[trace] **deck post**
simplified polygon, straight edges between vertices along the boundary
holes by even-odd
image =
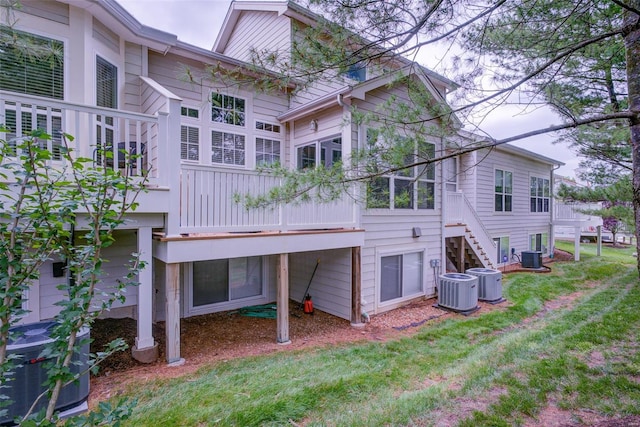
[[[166,298],[166,322],[165,326],[166,336],[166,359],[169,364],[179,364],[183,360],[180,356],[180,290],[179,281],[180,263],[170,263],[166,265],[166,282],[165,286]]]
[[[351,326],[359,327],[363,325],[362,320],[361,293],[361,246],[351,247]]]
[[[289,336],[289,277],[288,254],[279,254],[278,257],[277,280],[277,343],[283,345],[291,343]]]
[[[580,226],[576,226],[575,228],[574,226],[574,260],[579,262],[580,258],[580,246],[581,228]]]
[[[152,252],[152,227],[140,227],[137,231],[139,261],[145,263],[145,267],[141,269],[138,275],[139,285],[137,289],[138,293],[137,316],[137,335],[135,339],[135,344],[132,350],[132,356],[137,360],[143,363],[151,363],[156,361],[158,357],[158,348],[153,336],[152,326],[153,320],[153,285],[152,280],[153,276],[152,265],[153,267]]]

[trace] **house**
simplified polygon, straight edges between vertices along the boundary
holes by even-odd
[[[313,271],[317,268],[310,291],[315,307],[361,326],[363,312],[374,315],[436,293],[438,275],[449,264],[460,270],[473,266],[497,267],[523,250],[546,250],[550,245],[553,168],[560,163],[517,147],[503,146],[462,154],[420,170],[417,166],[400,173],[382,175],[367,188],[357,185],[329,204],[314,201],[248,210],[236,202],[237,194],[268,191],[281,183],[280,179],[256,169],[277,162],[291,168],[327,167],[338,160],[349,166],[353,151],[370,142],[379,124],[356,122],[353,111],[376,113],[383,103],[408,99],[411,86],[428,94],[434,105],[444,104],[454,82],[400,58],[389,72],[368,65],[345,77],[297,89],[295,81],[269,92],[256,90],[247,82],[256,77],[281,78],[274,70],[257,70],[246,63],[250,51],[272,45],[285,52],[291,48],[294,27],[313,24],[315,14],[291,2],[233,2],[212,52],[179,41],[175,36],[140,24],[114,0],[22,0],[23,8],[15,12],[15,30],[45,44],[55,44],[64,54],[54,73],[35,66],[24,70],[20,84],[0,81],[0,117],[14,132],[0,136],[8,140],[41,125],[52,135],[62,129],[76,137],[76,151],[91,158],[97,146],[132,147],[144,155],[130,170],[134,175],[146,171],[148,191],[140,195],[140,205],[116,234],[116,242],[106,250],[105,287],[124,273],[123,260],[136,251],[148,265],[137,278],[141,284],[107,315],[133,317],[139,326],[133,356],[142,361],[156,360],[157,348],[151,324],[166,321],[167,362],[180,363],[180,318],[277,301],[277,343],[289,343],[289,300],[301,301]],[[60,297],[52,260],[41,267],[39,280],[25,297],[26,324],[53,317]],[[462,131],[450,138],[423,135],[420,147],[433,156],[454,151],[454,140],[470,141],[478,138]],[[248,77],[242,85],[233,85],[210,69],[225,69]],[[20,66],[9,50],[0,51],[0,65]],[[443,121],[435,117],[425,110],[422,117]],[[180,78],[188,66],[190,79]],[[104,167],[128,167],[113,162]],[[453,129],[460,124],[451,117]]]

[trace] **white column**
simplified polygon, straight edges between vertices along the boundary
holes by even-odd
[[[166,358],[168,363],[172,364],[181,362],[180,351],[180,293],[179,280],[180,264],[176,263],[166,264],[166,282],[165,286],[166,298],[166,320],[165,324],[166,338]]]
[[[138,350],[154,346],[154,339],[152,333],[153,311],[153,288],[152,231],[151,227],[142,227],[138,229],[138,252],[140,255],[140,261],[145,263],[145,267],[139,272],[137,328],[137,336],[135,340],[135,345]]]

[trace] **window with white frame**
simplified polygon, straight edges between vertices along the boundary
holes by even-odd
[[[255,129],[261,131],[273,133],[278,134],[280,134],[281,129],[280,125],[270,123],[262,121],[256,121],[256,124]]]
[[[458,161],[457,157],[453,157],[445,160],[444,163],[446,190],[452,192],[457,192],[458,170]]]
[[[244,127],[245,125],[246,113],[245,108],[246,108],[244,99],[228,95],[217,93],[212,93],[211,98],[211,121],[215,123],[221,123]]]
[[[280,150],[281,144],[279,140],[257,137],[256,140],[256,166],[261,167],[268,167],[280,163]]]
[[[550,183],[549,179],[538,177],[530,177],[530,212],[549,212],[550,200]]]
[[[244,257],[238,258],[193,262],[192,269],[191,306],[200,307],[240,300],[253,297],[263,296],[263,266],[262,257]]]
[[[420,294],[423,292],[423,252],[411,252],[398,254],[382,256],[380,259],[380,289],[379,298],[381,303],[387,302]]]
[[[321,165],[325,167],[330,168],[341,161],[342,157],[342,146],[341,137],[335,137],[296,147],[297,165],[297,169],[304,169],[314,167],[317,165]]]
[[[239,166],[244,166],[246,149],[245,142],[245,136],[226,132],[214,131],[211,132],[211,159],[212,163]]]
[[[198,109],[186,106],[182,106],[181,109],[181,116],[185,118],[192,119],[198,119],[199,117],[199,111]]]
[[[367,190],[367,208],[406,209],[435,209],[435,167],[433,163],[404,169],[395,173],[375,178],[368,183]],[[367,129],[367,149],[375,150],[380,154],[373,154],[374,168],[386,168],[381,152],[384,148],[379,140],[378,130]],[[408,155],[405,164],[413,164],[419,159],[435,158],[435,144],[426,142],[420,142],[421,148],[417,147],[417,141],[413,155]]]
[[[511,212],[512,210],[513,177],[512,172],[498,169],[495,169],[495,212]]]
[[[96,56],[96,105],[102,107],[113,108],[117,108],[118,103],[117,98],[117,67],[99,56]]]
[[[41,139],[39,141],[41,149],[49,149],[51,150],[53,160],[61,160],[62,156],[61,148],[62,146],[62,121],[61,110],[53,109],[49,115],[45,109],[35,108],[34,110],[27,105],[22,105],[23,109],[20,114],[20,121],[18,124],[18,116],[15,109],[11,108],[11,104],[7,102],[5,113],[5,119],[4,124],[10,131],[5,134],[4,138],[12,148],[15,155],[17,142],[16,139],[29,134],[33,130],[39,129],[45,131],[51,136],[51,140]]]
[[[181,125],[181,159],[185,160],[194,161],[199,161],[199,149],[200,145],[199,138],[199,128],[192,126],[185,125]]]
[[[509,238],[510,237],[507,236],[503,237],[499,237],[493,239],[496,244],[497,250],[496,259],[498,264],[505,263],[509,261],[509,253],[510,249]]]
[[[534,251],[539,251],[545,254],[548,252],[548,233],[538,233],[529,235],[529,250]]]
[[[11,29],[7,27],[1,27],[0,32],[3,37],[0,37],[0,89],[27,94],[57,99],[64,99],[64,46],[63,42],[49,38]],[[27,54],[17,46],[24,44],[19,40],[27,40],[40,51],[46,54],[43,58]],[[18,39],[18,43],[13,41]]]
[[[365,62],[359,62],[354,64],[351,64],[345,74],[346,77],[350,79],[358,82],[362,82],[366,80],[367,76],[367,68]]]

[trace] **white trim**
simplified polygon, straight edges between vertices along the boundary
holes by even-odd
[[[262,290],[260,295],[229,301],[198,306],[193,306],[193,262],[187,262],[183,264],[183,268],[184,298],[184,317],[188,317],[198,315],[230,310],[241,308],[247,306],[259,304],[263,304],[268,302],[268,289],[269,283],[268,266],[269,258],[266,256],[258,256],[261,260],[261,270]],[[243,258],[255,258],[253,257],[240,257]],[[223,258],[229,260],[233,258]]]
[[[502,168],[494,165],[493,170],[491,188],[492,188],[491,193],[493,197],[492,204],[492,214],[505,215],[514,215],[514,200],[515,174],[513,170],[509,169]],[[495,190],[495,179],[497,170],[511,173],[511,210],[507,211],[504,208],[504,197],[503,200],[503,210],[499,211],[496,210],[495,201],[495,195],[498,194]],[[504,186],[504,175],[503,177],[503,188]],[[503,189],[503,196],[506,194]]]
[[[200,126],[199,120],[191,119],[191,121],[186,123],[180,123],[180,134],[181,132],[179,143],[181,147],[183,143],[182,138],[182,126],[198,129],[198,159],[194,160],[182,158],[182,148],[180,147],[180,160],[182,163],[193,164],[201,164],[203,158],[202,135],[202,126]],[[180,116],[184,118],[186,116]]]
[[[496,249],[498,251],[492,255],[496,256],[497,265],[502,264],[507,264],[512,262],[511,257],[511,242],[510,235],[502,235],[500,236],[492,236],[492,241],[499,240],[496,245]],[[507,255],[507,260],[505,263],[503,260],[499,259],[498,258],[501,248],[502,239],[506,239],[508,240]]]
[[[374,286],[376,310],[381,309],[385,311],[395,308],[404,302],[426,294],[425,278],[427,277],[426,263],[427,255],[427,248],[423,245],[417,244],[392,247],[376,248],[375,253],[375,286]],[[382,257],[398,255],[413,254],[416,253],[422,253],[422,279],[421,284],[422,288],[421,292],[416,293],[409,295],[403,295],[402,297],[387,301],[382,302],[380,299],[382,272]]]
[[[233,132],[225,129],[209,128],[208,137],[208,144],[206,152],[207,156],[205,165],[209,165],[219,167],[223,167],[233,169],[254,169],[255,163],[255,150],[249,150],[249,143],[250,139],[248,134],[245,132]],[[245,151],[244,164],[241,165],[235,164],[222,163],[214,162],[212,158],[213,152],[213,143],[212,132],[219,132],[225,134],[232,134],[236,136],[243,136],[245,140],[244,141],[245,146],[244,151]],[[236,128],[240,130],[244,128]],[[254,143],[252,147],[256,147]],[[251,156],[253,156],[253,160],[251,160]]]

